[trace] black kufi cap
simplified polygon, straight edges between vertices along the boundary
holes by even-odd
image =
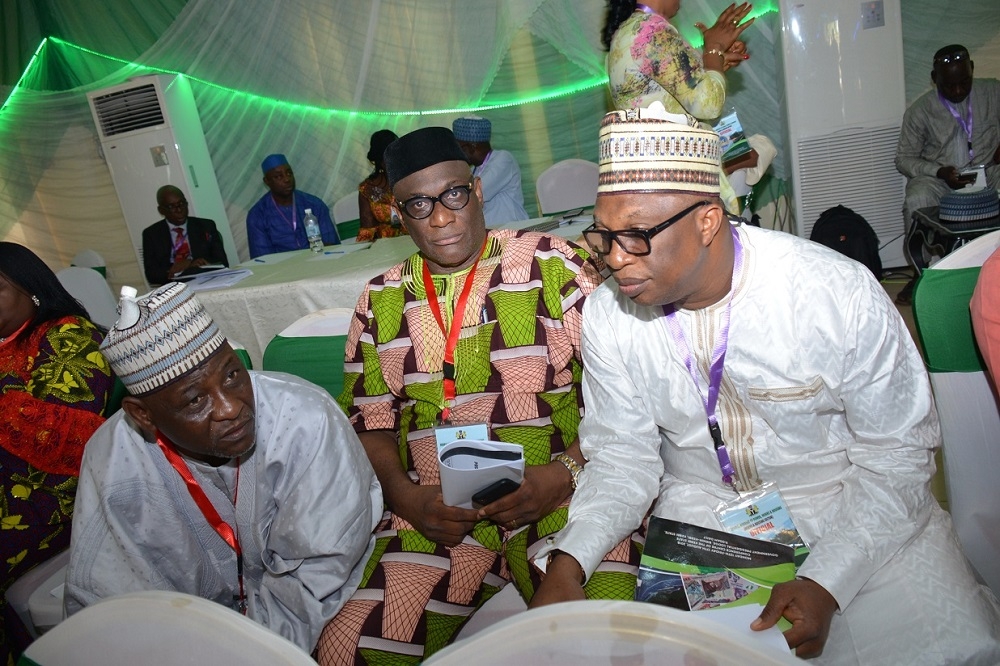
[[[391,143],[386,149],[384,155],[387,176],[391,187],[404,178],[416,172],[439,163],[449,161],[462,161],[468,163],[467,158],[459,145],[450,129],[443,127],[426,127],[411,132]]]

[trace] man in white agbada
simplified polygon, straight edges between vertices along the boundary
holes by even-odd
[[[655,515],[723,530],[714,508],[738,494],[724,482],[708,425],[708,413],[716,416],[741,492],[772,481],[780,488],[796,526],[812,549],[796,580],[777,585],[753,629],[768,629],[783,615],[792,625],[784,637],[797,654],[824,664],[1000,664],[1000,616],[994,594],[977,583],[953,533],[951,522],[929,493],[934,448],[941,444],[938,421],[923,363],[895,307],[865,267],[823,247],[788,234],[731,224],[718,199],[718,137],[655,109],[607,114],[600,133],[601,172],[594,226],[584,236],[614,274],[586,301],[582,340],[586,413],[581,428],[581,445],[588,462],[571,504],[568,524],[537,557],[549,567],[532,605],[583,598],[581,585],[609,548],[637,527],[655,499]],[[716,409],[706,408],[713,353],[725,348]]]
[[[141,590],[172,590],[199,596],[235,609],[311,652],[324,626],[356,591],[375,540],[371,534],[382,512],[381,490],[368,459],[346,417],[324,390],[290,375],[247,371],[213,321],[184,284],[170,283],[139,299],[123,296],[120,317],[102,344],[102,352],[130,392],[121,409],[98,430],[87,444],[80,474],[65,595],[67,615],[106,597]]]

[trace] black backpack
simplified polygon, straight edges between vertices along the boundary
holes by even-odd
[[[843,206],[839,205],[823,212],[813,227],[809,239],[831,248],[865,265],[873,273],[877,280],[882,279],[882,265],[879,253],[879,240],[873,229],[862,216]]]

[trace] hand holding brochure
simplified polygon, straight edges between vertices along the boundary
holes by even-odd
[[[522,483],[524,474],[524,452],[520,445],[494,441],[459,439],[440,447],[438,453],[443,500],[446,505],[472,509],[472,495],[501,479],[509,479],[517,483]]]

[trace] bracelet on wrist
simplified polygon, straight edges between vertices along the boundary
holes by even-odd
[[[723,59],[724,62],[725,58],[725,53],[721,49],[717,48],[713,48],[705,51],[705,55],[717,55]]]
[[[583,469],[579,463],[566,453],[560,453],[553,459],[564,465],[571,475],[571,488],[574,493],[578,486],[580,474],[582,473]]]

